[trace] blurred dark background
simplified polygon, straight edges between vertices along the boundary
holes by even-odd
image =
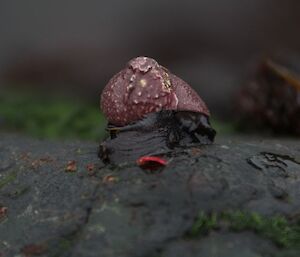
[[[236,0],[219,1],[213,0],[185,1],[172,1],[162,0],[142,1],[138,0],[126,1],[113,0],[109,1],[50,0],[2,1],[0,3],[0,92],[15,92],[2,94],[0,116],[0,126],[19,129],[23,117],[30,118],[37,108],[41,110],[38,115],[45,116],[46,109],[49,104],[56,106],[53,99],[76,99],[85,100],[98,109],[99,94],[109,79],[124,66],[129,59],[140,55],[152,57],[193,86],[207,103],[216,119],[223,120],[231,120],[233,96],[237,88],[242,85],[250,66],[261,56],[283,51],[300,52],[300,35],[299,31],[300,17],[300,2],[296,0],[254,0],[250,1]],[[44,99],[38,106],[30,107],[24,115],[19,113],[27,103],[12,103],[12,99],[25,92],[35,96],[43,94],[50,103],[46,106]],[[40,96],[26,100],[33,104]],[[79,120],[86,113],[77,114]],[[63,113],[63,108],[56,112]],[[15,117],[14,111],[20,115]],[[78,105],[76,100],[73,104]],[[64,121],[71,128],[70,124]]]

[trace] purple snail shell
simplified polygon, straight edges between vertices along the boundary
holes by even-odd
[[[185,111],[189,111],[203,114],[208,117],[210,116],[209,110],[204,102],[200,97],[187,83],[171,73],[165,68],[157,63],[154,59],[146,57],[138,57],[129,61],[126,67],[114,76],[105,87],[102,93],[100,106],[109,123],[116,126],[124,126],[135,122],[143,118],[147,114],[164,110]]]

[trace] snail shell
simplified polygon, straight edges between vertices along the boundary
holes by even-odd
[[[188,111],[201,113],[209,117],[210,113],[204,102],[200,97],[187,83],[171,73],[165,68],[157,63],[154,59],[146,57],[138,57],[129,61],[126,67],[114,76],[107,84],[102,92],[100,106],[110,124],[117,126],[124,126],[134,122],[143,118],[146,114],[163,110],[169,110]]]

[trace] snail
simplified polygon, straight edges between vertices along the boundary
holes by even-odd
[[[184,145],[193,142],[199,142],[203,144],[208,144],[213,142],[216,132],[211,126],[209,121],[210,113],[205,103],[196,92],[184,81],[159,64],[154,59],[147,57],[138,57],[129,61],[124,69],[115,75],[108,83],[102,91],[100,103],[100,107],[108,121],[107,129],[110,133],[111,138],[107,141],[100,145],[101,150],[100,156],[107,156],[109,145],[117,148],[121,145],[129,145],[136,140],[136,138],[148,140],[149,134],[156,135],[149,138],[161,138],[160,142],[169,149],[173,148],[177,145]],[[154,142],[144,145],[144,147],[152,151],[162,147],[162,145],[156,146]],[[130,134],[131,139],[126,144],[124,143]],[[113,141],[119,138],[119,141]],[[123,133],[127,133],[125,137]]]

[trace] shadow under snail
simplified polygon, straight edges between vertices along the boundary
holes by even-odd
[[[108,121],[107,129],[110,133],[110,137],[100,144],[99,157],[105,161],[116,162],[133,160],[145,154],[158,154],[165,151],[169,151],[176,147],[185,147],[193,143],[204,144],[210,144],[213,142],[216,132],[211,126],[209,121],[210,113],[206,105],[197,93],[184,81],[173,74],[164,67],[158,64],[154,59],[146,57],[138,57],[129,61],[126,67],[114,76],[105,87],[102,92],[100,105],[102,110]]]

